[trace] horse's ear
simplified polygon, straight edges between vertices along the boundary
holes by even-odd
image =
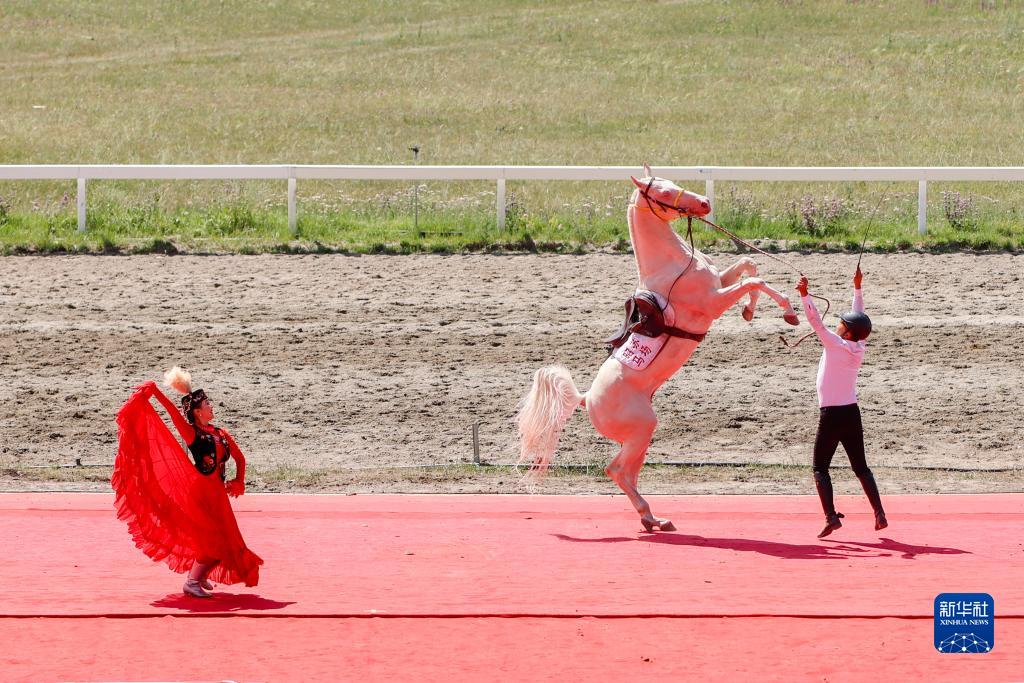
[[[650,166],[645,162],[643,165],[644,177],[649,177],[647,178],[653,177],[653,175],[651,171]]]
[[[646,185],[647,184],[643,183],[635,177],[631,175],[630,176],[630,177],[632,181],[638,188],[642,190],[645,189]]]

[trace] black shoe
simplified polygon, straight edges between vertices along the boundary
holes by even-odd
[[[817,538],[823,538],[829,535],[834,531],[842,527],[841,518],[845,517],[841,513],[837,513],[834,515],[826,517],[826,524],[822,531],[818,534]]]
[[[858,476],[863,489],[873,510],[875,518],[875,530],[882,530],[888,526],[877,485],[872,472],[869,470],[863,474]]]

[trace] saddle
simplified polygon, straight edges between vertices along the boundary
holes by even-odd
[[[664,312],[653,294],[646,292],[639,292],[628,298],[625,303],[625,318],[618,332],[604,341],[611,353],[628,339],[629,335],[635,332],[644,336],[655,338],[665,334],[674,337],[689,339],[700,342],[705,338],[706,334],[697,334],[666,325],[664,319]]]

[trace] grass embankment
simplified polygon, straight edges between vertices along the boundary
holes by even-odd
[[[13,0],[0,6],[0,164],[73,163],[412,163],[411,145],[420,146],[420,164],[681,165],[895,165],[1003,166],[1024,164],[1020,93],[1024,90],[1024,9],[1011,3],[918,0],[880,5],[850,0],[652,3],[492,0],[486,2],[388,3],[142,3],[120,0],[100,5],[83,0]],[[570,250],[623,246],[626,183],[511,183],[509,230],[495,231],[493,186],[477,183],[431,183],[420,188],[420,222],[414,226],[411,184],[301,182],[299,235],[287,232],[283,183],[90,182],[90,231],[75,233],[73,183],[0,182],[0,247],[1,251],[458,251],[494,248]],[[802,248],[859,243],[859,228],[872,221],[872,242],[882,249],[1020,248],[1024,190],[1012,184],[930,185],[929,237],[916,238],[916,187],[898,184],[875,215],[884,187],[852,184],[718,184],[716,211],[723,223],[749,237],[787,240]]]
[[[629,251],[630,243],[622,209],[626,199],[622,196],[620,206],[584,204],[584,210],[571,209],[550,213],[527,213],[513,203],[503,231],[483,209],[424,208],[417,220],[412,213],[393,208],[330,210],[315,209],[300,216],[295,234],[289,230],[284,208],[258,210],[242,205],[168,212],[158,206],[122,207],[108,205],[89,214],[89,230],[79,233],[74,215],[5,212],[0,204],[0,254],[35,253],[443,253],[516,251],[578,253],[596,250]],[[866,237],[869,249],[880,252],[920,249],[930,251],[971,250],[1018,250],[1024,247],[1024,225],[1014,212],[972,211],[972,197],[949,191],[943,216],[934,218],[926,235],[917,235],[916,220],[899,195],[884,213],[851,196],[827,195],[820,201],[807,194],[775,213],[744,198],[739,204],[728,195],[718,203],[717,223],[769,250],[835,249],[857,251]],[[695,220],[693,238],[701,249],[732,249],[732,240]],[[675,229],[685,231],[685,223],[679,221]]]

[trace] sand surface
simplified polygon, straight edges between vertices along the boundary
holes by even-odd
[[[116,450],[115,413],[135,385],[158,377],[172,363],[187,366],[216,402],[216,422],[230,429],[248,455],[255,474],[282,468],[338,468],[471,462],[471,424],[479,422],[481,457],[489,462],[513,462],[517,453],[512,417],[536,367],[564,363],[584,390],[607,354],[600,341],[618,328],[623,301],[636,284],[632,255],[322,256],[57,256],[0,258],[0,400],[6,408],[0,426],[0,488],[18,488],[13,471],[31,465],[112,461]],[[876,325],[859,381],[869,463],[879,467],[922,466],[966,468],[1021,467],[1020,389],[1024,384],[1024,257],[1008,255],[867,254],[864,260],[866,309]],[[794,341],[801,332],[784,324],[774,303],[763,296],[753,323],[743,322],[738,305],[717,322],[691,361],[654,396],[659,422],[648,460],[806,465],[818,417],[813,386],[821,347],[812,338],[795,350],[780,344],[779,333]],[[854,255],[785,254],[811,278],[813,291],[833,299],[833,313],[848,308]],[[604,464],[618,447],[597,435],[582,412],[576,412],[563,437],[558,462]],[[791,294],[797,276],[778,263],[759,256],[764,279]],[[713,255],[720,266],[737,257]]]

